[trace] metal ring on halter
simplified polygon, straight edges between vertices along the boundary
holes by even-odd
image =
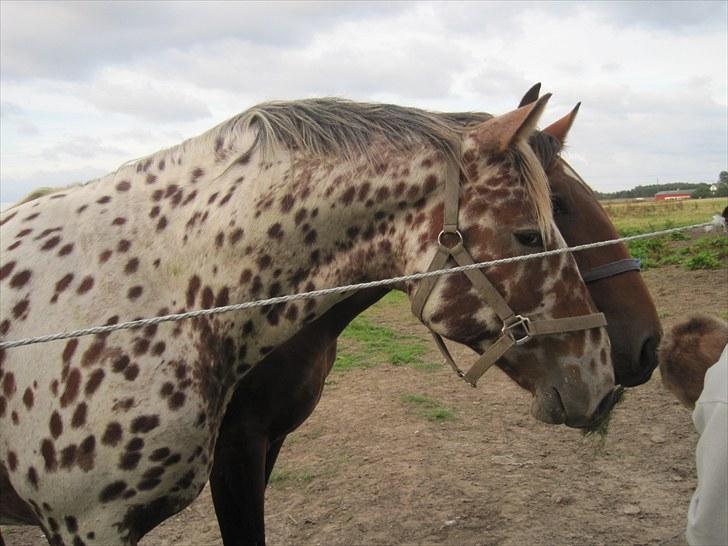
[[[530,318],[517,314],[510,317],[505,320],[501,331],[504,335],[511,337],[516,345],[522,345],[532,338],[530,331]],[[521,327],[524,333],[523,337],[517,337],[513,329],[517,327]]]
[[[438,244],[442,247],[450,249],[455,248],[459,244],[463,244],[463,237],[460,231],[456,229],[457,230],[451,231],[447,231],[443,230],[439,233],[437,238]],[[442,243],[442,236],[448,234],[458,235],[459,241],[455,244],[451,246],[447,246]]]

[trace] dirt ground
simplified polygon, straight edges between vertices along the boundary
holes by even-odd
[[[341,545],[369,544],[532,545],[684,545],[685,514],[695,485],[694,450],[696,438],[689,413],[663,389],[657,372],[647,385],[628,391],[625,400],[616,408],[606,439],[586,438],[578,431],[541,424],[528,415],[530,397],[497,369],[488,372],[477,389],[470,388],[444,366],[433,371],[383,364],[372,369],[358,369],[332,375],[320,405],[308,421],[288,439],[279,457],[275,479],[267,491],[267,532],[270,545],[306,544]],[[728,310],[728,270],[690,272],[673,265],[644,273],[666,329],[694,310],[725,317]],[[194,504],[144,537],[141,545],[219,545],[221,541],[207,487]],[[369,316],[375,321],[429,338],[403,305],[376,309]],[[402,400],[409,395],[427,396],[453,412],[453,420],[430,422]],[[8,545],[47,544],[37,529],[4,527],[3,532]],[[433,346],[423,360],[440,363],[441,358]],[[472,356],[463,350],[456,353],[464,360]]]

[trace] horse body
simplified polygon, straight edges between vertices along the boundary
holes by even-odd
[[[463,200],[463,237],[478,259],[529,252],[513,233],[541,234],[550,246],[563,244],[544,205],[533,196],[547,194],[522,139],[544,105],[520,109],[461,136],[432,115],[414,110],[324,100],[256,108],[185,144],[125,167],[95,182],[41,198],[7,211],[0,219],[2,247],[0,335],[5,339],[150,315],[166,313],[423,270],[436,246],[442,219],[442,183],[450,161],[461,162],[452,152],[462,139],[462,166],[468,175]],[[54,544],[135,543],[146,531],[193,500],[208,479],[217,432],[235,383],[251,368],[345,296],[334,296],[249,311],[0,352],[0,464],[3,490],[8,487],[33,510],[34,520]],[[551,422],[585,422],[601,410],[613,387],[608,340],[603,328],[562,335],[512,351],[524,356],[518,369],[535,395],[534,414]],[[576,315],[593,310],[572,258],[561,256],[543,260],[540,267],[511,265],[494,270],[493,282],[519,309],[539,317]],[[436,284],[421,318],[434,331],[483,351],[499,329],[497,318],[464,279],[450,278]],[[542,301],[543,288],[521,295],[519,287],[557,284],[561,298]],[[342,159],[339,137],[351,146]],[[275,141],[286,146],[266,152]],[[399,114],[401,124],[386,124]],[[502,220],[501,232],[492,230]]]

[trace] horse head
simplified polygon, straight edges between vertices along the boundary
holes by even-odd
[[[534,395],[532,414],[542,421],[582,427],[612,407],[614,386],[609,343],[602,316],[596,313],[574,259],[566,253],[548,257],[493,266],[483,272],[476,270],[410,283],[408,288],[415,315],[437,335],[465,344],[484,356],[464,377],[472,383],[495,361],[514,379]],[[418,254],[408,264],[412,270],[441,269],[455,262],[459,265],[565,247],[565,243],[552,218],[547,178],[527,140],[548,100],[548,95],[532,104],[462,129],[461,165],[449,164],[439,202],[428,210],[424,229],[414,231],[410,236],[417,241]]]

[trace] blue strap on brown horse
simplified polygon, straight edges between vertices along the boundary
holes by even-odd
[[[601,265],[594,268],[581,274],[585,283],[589,283],[614,276],[631,271],[635,271],[639,272],[641,269],[641,263],[639,259],[633,258],[624,258],[626,259],[619,260]]]

